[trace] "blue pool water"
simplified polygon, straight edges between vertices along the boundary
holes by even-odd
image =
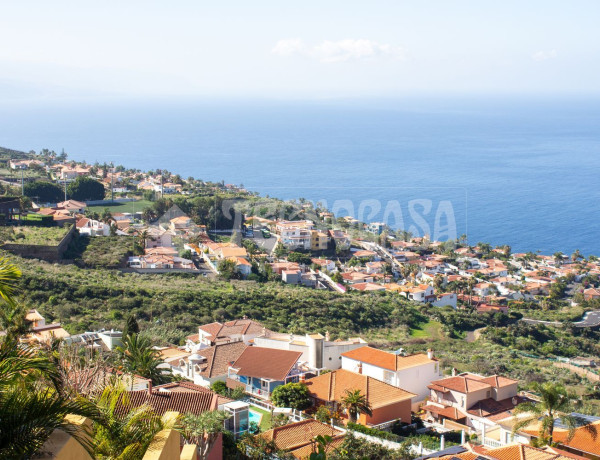
[[[259,426],[262,418],[262,414],[249,410],[249,423],[256,422]]]

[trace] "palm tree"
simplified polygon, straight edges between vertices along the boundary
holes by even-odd
[[[473,289],[474,287],[477,283],[477,279],[476,279],[473,277],[472,277],[467,280],[467,287],[469,294],[469,305],[472,306],[472,299]]]
[[[532,424],[539,422],[539,437],[542,442],[552,446],[555,423],[557,418],[567,427],[568,431],[567,441],[572,439],[578,426],[584,426],[592,435],[595,440],[597,434],[595,426],[579,417],[571,415],[574,408],[573,402],[577,396],[568,393],[564,386],[549,382],[542,384],[535,382],[532,386],[532,390],[540,395],[540,400],[537,402],[524,402],[515,407],[513,413],[517,422],[512,429],[514,433]],[[527,415],[523,418],[518,418],[522,414]]]
[[[175,421],[164,421],[147,405],[132,407],[128,397],[127,392],[122,384],[106,387],[96,401],[101,417],[101,422],[93,425],[93,443],[95,456],[106,460],[113,459],[141,459],[157,433],[164,429],[174,427]]]
[[[349,421],[355,423],[357,420],[360,413],[363,413],[372,416],[372,412],[371,407],[365,395],[363,395],[359,389],[354,390],[346,390],[344,396],[341,401],[347,410],[349,415]]]
[[[13,301],[13,297],[16,281],[21,275],[20,270],[4,258],[0,258],[0,296],[4,302],[0,306],[0,327],[6,330],[6,334],[0,342],[0,415],[0,458],[29,458],[37,452],[55,429],[61,430],[71,435],[89,450],[90,446],[80,426],[72,423],[65,417],[69,414],[80,415],[94,418],[98,415],[91,403],[80,396],[73,395],[67,399],[61,395],[53,385],[58,379],[56,370],[51,361],[34,349],[19,344],[19,338],[25,329],[25,310]]]
[[[17,280],[21,277],[21,272],[19,268],[13,264],[5,257],[0,257],[0,296],[6,303],[14,303],[12,296],[15,289]]]
[[[150,341],[147,337],[137,334],[131,334],[123,338],[123,345],[115,349],[120,357],[125,371],[147,378],[152,380],[153,384],[161,384],[169,381],[167,371],[158,367],[163,363],[159,356],[159,352],[151,347]]]
[[[150,234],[147,229],[144,230],[138,233],[138,244],[144,249],[146,249],[146,241],[150,238]]]

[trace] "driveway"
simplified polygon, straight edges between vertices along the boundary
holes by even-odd
[[[270,255],[272,252],[278,240],[274,235],[267,239],[263,238],[261,231],[257,229],[253,233],[253,237],[244,237],[244,239],[249,239],[253,241],[260,247],[262,251]]]

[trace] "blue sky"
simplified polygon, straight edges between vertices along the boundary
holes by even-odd
[[[430,0],[395,1],[231,1],[227,2],[175,1],[30,1],[4,2],[0,10],[0,99],[68,97],[147,96],[179,96],[306,98],[396,96],[408,94],[517,93],[572,93],[595,94],[600,93],[600,4],[597,0],[545,1]]]

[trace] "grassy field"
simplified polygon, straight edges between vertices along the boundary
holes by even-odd
[[[149,207],[152,206],[152,202],[144,200],[138,200],[138,201],[122,203],[116,203],[112,205],[87,206],[87,210],[102,213],[106,207],[109,209],[111,213],[117,212],[124,213],[129,213],[140,212]]]
[[[424,324],[420,324],[418,328],[412,328],[410,331],[410,336],[414,338],[424,338],[437,340],[443,337],[440,331],[441,325],[438,321],[430,321]]]
[[[69,227],[46,227],[24,226],[16,226],[14,227],[4,227],[0,228],[0,242],[3,243],[35,245],[47,245],[51,246],[58,245],[70,229]]]

